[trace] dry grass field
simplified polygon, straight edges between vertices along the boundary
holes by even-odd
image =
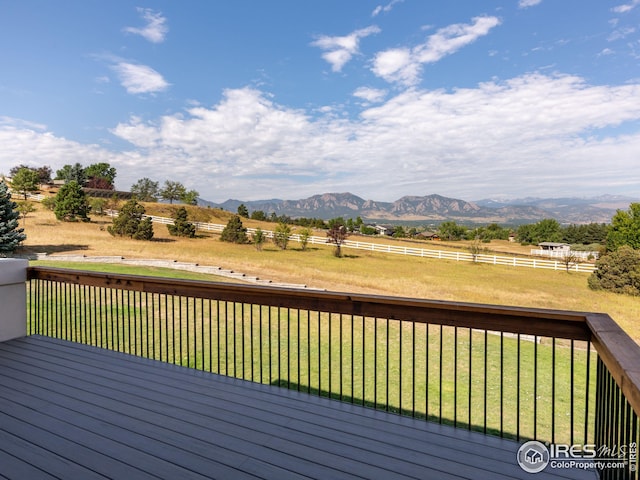
[[[155,240],[148,242],[113,237],[105,230],[112,221],[107,217],[93,217],[90,223],[72,223],[58,222],[52,213],[37,205],[37,211],[29,215],[23,225],[28,236],[21,253],[82,254],[89,256],[118,255],[130,258],[170,259],[195,262],[204,265],[213,265],[276,281],[306,284],[310,286],[332,290],[480,303],[600,312],[608,313],[640,344],[640,298],[591,291],[587,285],[587,274],[420,258],[345,249],[343,258],[334,257],[330,246],[313,245],[303,252],[295,241],[284,252],[267,243],[260,252],[251,245],[238,245],[221,242],[217,234],[202,234],[196,239],[178,239],[169,235],[165,225],[154,224]],[[231,214],[213,209],[200,209],[198,220],[224,224]],[[482,246],[500,252],[528,253],[528,248],[500,242],[493,242]],[[155,205],[153,214],[167,216],[175,206]],[[275,224],[246,221],[245,226],[273,229]],[[425,248],[444,249],[449,247],[439,243],[424,243]]]

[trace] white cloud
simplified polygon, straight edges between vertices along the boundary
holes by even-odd
[[[353,92],[354,96],[363,100],[370,103],[375,103],[379,102],[383,100],[387,94],[386,90],[377,89],[368,87],[360,87]]]
[[[522,9],[527,8],[540,4],[542,0],[519,0],[519,2],[518,7]]]
[[[626,28],[621,28],[613,31],[607,39],[609,41],[614,41],[625,38],[626,37],[634,33],[635,33],[636,29],[633,27],[624,27]]]
[[[170,84],[162,77],[162,75],[149,66],[120,61],[112,66],[119,78],[123,87],[131,94],[152,93],[163,91],[168,88]]]
[[[487,82],[472,88],[430,91],[412,88],[362,111],[360,118],[350,120],[327,112],[296,110],[276,103],[268,94],[252,88],[226,90],[221,102],[209,107],[197,106],[183,112],[147,120],[135,117],[116,126],[111,133],[131,144],[128,151],[118,152],[61,138],[48,131],[37,131],[12,121],[0,127],[0,164],[9,168],[15,163],[48,164],[55,169],[72,162],[109,162],[118,169],[117,188],[126,189],[142,176],[162,181],[170,177],[198,190],[202,197],[219,202],[231,197],[247,200],[277,197],[294,199],[329,191],[350,191],[367,198],[389,201],[407,194],[421,195],[435,193],[472,200],[497,194],[550,196],[613,193],[639,194],[640,172],[637,168],[637,153],[640,149],[640,102],[640,81],[620,86],[590,85],[576,76],[529,74],[502,81]],[[375,93],[375,89],[359,89],[361,99]]]
[[[52,132],[42,131],[41,125],[36,125],[37,129],[29,128],[29,122],[17,121],[12,125],[0,125],[0,165],[8,169],[19,164],[24,164],[36,166],[47,165],[51,167],[54,172],[67,164],[79,163],[87,164],[87,159],[91,159],[91,162],[115,162],[119,155],[108,151],[96,145],[87,145],[56,136]]]
[[[328,36],[324,35],[317,38],[311,45],[319,48],[325,51],[322,56],[332,67],[332,71],[336,72],[340,72],[345,64],[349,62],[353,56],[359,52],[359,43],[361,39],[373,34],[379,33],[380,29],[374,25],[365,28],[357,30],[346,36]]]
[[[23,128],[43,131],[47,129],[46,125],[38,123],[15,118],[7,116],[0,116],[0,127],[5,126]]]
[[[500,20],[496,17],[474,17],[471,24],[454,24],[440,29],[428,37],[426,42],[411,49],[405,48],[395,48],[377,53],[373,61],[372,71],[376,75],[390,82],[395,82],[406,85],[414,85],[418,82],[423,64],[435,63],[445,56],[453,54],[461,48],[474,42],[479,38],[488,34],[491,29],[500,24]]]
[[[168,30],[166,23],[166,19],[160,12],[156,12],[151,9],[145,8],[137,8],[137,9],[143,20],[147,22],[145,26],[141,28],[135,27],[125,27],[124,32],[140,35],[147,40],[153,43],[160,43],[164,41]]]
[[[616,13],[626,13],[630,11],[640,4],[640,0],[632,0],[631,2],[626,4],[622,4],[612,8],[612,11]]]
[[[385,5],[378,5],[374,10],[372,13],[372,17],[374,17],[380,14],[381,13],[387,13],[391,11],[396,4],[401,3],[405,0],[392,0],[392,1]]]

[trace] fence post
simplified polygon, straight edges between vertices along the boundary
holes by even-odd
[[[15,338],[27,336],[26,285],[28,261],[20,259],[6,259],[2,258],[0,261],[0,303],[2,310],[0,317],[0,342],[6,341]]]

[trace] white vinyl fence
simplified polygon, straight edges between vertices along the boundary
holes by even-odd
[[[565,251],[558,251],[539,249],[533,249],[530,251],[530,255],[535,256],[543,256],[551,258],[559,258],[561,259],[567,256],[567,252],[571,255],[576,259],[585,260],[597,259],[599,256],[599,252],[593,251],[588,251],[570,250],[569,252]]]
[[[523,257],[511,257],[495,255],[480,254],[474,255],[470,253],[427,249],[347,240],[342,245],[342,247],[383,253],[407,255],[425,258],[431,258],[460,261],[466,261],[491,264],[554,270],[566,270],[567,264],[561,260],[536,259]],[[225,225],[199,222],[192,222],[198,230],[219,233],[223,231]],[[592,263],[572,263],[568,267],[570,271],[590,273],[596,269]],[[175,219],[148,215],[154,223],[167,224],[173,224]],[[311,236],[307,240],[309,244],[328,244],[326,237]],[[45,197],[41,195],[27,194],[30,199],[40,201]],[[292,241],[300,242],[300,237],[297,233],[288,237]],[[262,231],[267,238],[273,238],[273,231]],[[118,212],[107,209],[106,214],[110,216],[116,216]],[[255,233],[255,229],[247,228],[248,233]],[[583,252],[571,252],[575,253],[585,253]]]
[[[445,251],[375,243],[346,240],[341,247],[375,252],[413,256],[418,257],[462,261],[519,267],[523,267],[554,270],[566,270],[567,266],[563,261],[527,258],[523,257],[511,257],[495,255],[480,254],[474,255],[468,252],[456,251]],[[226,225],[197,222],[193,222],[197,229],[203,231],[221,233]],[[592,273],[595,269],[595,265],[588,263],[569,263],[569,270],[575,272]],[[309,244],[327,244],[327,237],[310,236],[307,240]],[[154,223],[173,224],[175,219],[155,216],[149,216]],[[300,242],[300,235],[294,234],[288,238],[292,241]],[[263,234],[268,238],[273,238],[273,232],[264,230]],[[107,215],[116,216],[118,212],[112,211],[107,211]],[[247,228],[249,234],[255,233],[256,229]]]

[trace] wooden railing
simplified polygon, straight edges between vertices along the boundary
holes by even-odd
[[[628,445],[639,442],[638,417],[640,410],[640,348],[608,315],[343,293],[108,274],[41,267],[29,267],[28,333],[47,335],[258,382],[281,386],[505,437],[571,444]],[[638,478],[631,461],[622,478]]]

